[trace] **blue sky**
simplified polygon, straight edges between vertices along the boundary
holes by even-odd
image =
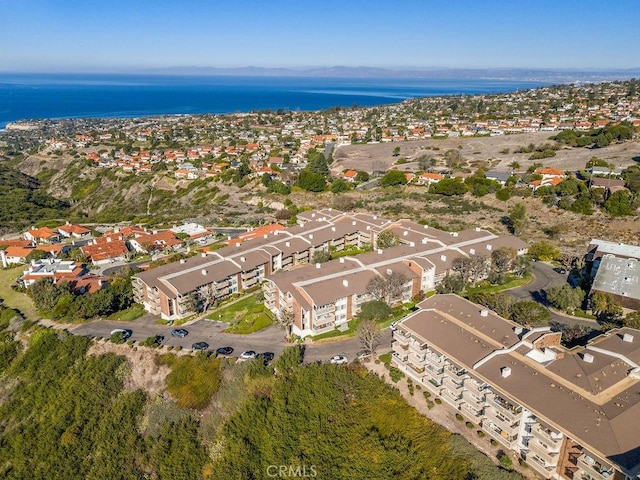
[[[368,0],[258,0],[0,0],[0,71],[110,71],[179,66],[222,67],[261,66],[265,67],[362,66],[391,68],[426,67],[483,68],[506,67],[539,68],[640,68],[640,0],[618,0],[614,2],[562,0],[464,0]]]

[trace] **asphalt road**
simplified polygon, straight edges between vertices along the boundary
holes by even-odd
[[[554,270],[554,267],[546,263],[537,261],[532,263],[532,281],[528,284],[518,288],[508,290],[507,293],[519,300],[533,300],[543,305],[548,309],[544,294],[544,290],[552,286],[557,286],[562,285],[567,282],[568,275],[559,273]],[[585,319],[562,314],[549,309],[553,321],[570,325],[578,324],[588,326],[592,328],[597,328],[597,323],[593,320]]]

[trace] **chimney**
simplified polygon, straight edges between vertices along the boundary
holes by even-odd
[[[378,254],[382,254],[383,252],[383,250],[382,249],[378,249],[377,252]]]
[[[407,236],[408,235],[408,231],[405,230],[403,233],[403,236]]]
[[[206,276],[208,273],[209,272],[205,269],[202,269],[201,272],[203,276]]]
[[[331,227],[332,232],[335,232],[336,231],[336,227],[334,226]]]
[[[366,230],[370,230],[371,228],[368,224],[366,227]]]
[[[430,227],[428,225],[424,225],[424,229],[428,229]]]
[[[228,239],[228,241],[232,240],[232,238],[229,234]]]
[[[344,257],[340,257],[339,262],[341,263],[345,263],[345,261]]]
[[[491,244],[487,244],[486,247],[486,249],[490,251],[492,250],[492,246]]]
[[[241,255],[240,260],[242,263],[246,262],[246,257],[242,256]]]
[[[387,275],[390,275],[388,276],[392,275],[393,271],[392,273],[392,269],[388,268],[386,271]]]
[[[264,239],[267,239],[268,237],[267,233],[266,235],[265,233],[263,236]]]
[[[356,221],[354,221],[356,220],[352,221],[352,225],[355,226],[356,225]]]
[[[311,216],[313,218],[315,218],[316,214],[314,213],[312,213]]]
[[[286,247],[290,247],[291,245],[289,241],[286,241],[285,244]]]
[[[184,264],[186,263],[186,259],[180,259],[180,264]]]
[[[629,343],[633,342],[634,337],[633,336],[633,335],[629,333],[625,333],[623,336],[623,341],[625,342],[629,342]]]
[[[243,242],[238,242],[237,244],[236,242],[236,247],[239,247],[237,248],[241,247],[241,243]]]
[[[511,368],[509,367],[503,367],[500,369],[501,375],[504,379],[505,378],[509,377],[511,374]]]
[[[591,353],[585,352],[582,355],[582,359],[587,363],[593,363],[594,359],[594,357]]]
[[[99,278],[97,282],[99,287],[101,288],[103,284],[103,281],[100,279]]]
[[[321,268],[321,264],[320,263],[316,263],[315,265],[317,269],[320,269]]]
[[[475,254],[475,249],[473,248],[472,247],[469,251],[470,254],[473,255]]]
[[[158,231],[156,230],[152,230],[152,234],[154,234],[154,235],[158,233]]]
[[[488,310],[484,309],[483,309],[480,311],[480,315],[483,317],[487,317],[488,315]]]
[[[202,258],[206,258],[207,256],[207,255],[204,251],[201,255]]]
[[[452,232],[452,236],[454,237],[458,237],[458,232]]]
[[[415,242],[409,242],[409,246],[411,247],[415,247]]]
[[[481,230],[480,227],[475,227],[475,231],[478,232],[482,231]]]
[[[349,283],[347,279],[343,279],[342,282],[344,287],[348,287],[349,285]]]
[[[443,262],[447,260],[447,259],[446,255],[441,255],[440,258],[442,262],[443,260]]]
[[[374,215],[373,218],[375,220],[377,220],[378,217],[376,216],[378,215]]]
[[[309,239],[313,239],[314,237],[314,235],[313,234],[309,234]]]

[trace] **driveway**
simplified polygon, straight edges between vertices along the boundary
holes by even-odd
[[[553,266],[543,262],[538,261],[532,263],[532,281],[526,285],[506,291],[509,294],[519,300],[533,300],[545,306],[550,312],[553,321],[568,325],[578,324],[587,326],[594,329],[598,328],[597,322],[593,320],[576,317],[560,313],[549,308],[544,296],[544,290],[553,286],[560,286],[567,282],[568,274],[561,274],[555,271]]]

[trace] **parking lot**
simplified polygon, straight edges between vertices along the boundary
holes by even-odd
[[[177,347],[190,350],[195,342],[206,342],[209,346],[208,351],[213,352],[220,347],[231,346],[234,350],[230,357],[238,357],[245,351],[252,350],[258,353],[267,352],[272,352],[277,356],[287,347],[291,345],[285,341],[285,333],[283,328],[276,326],[272,326],[255,333],[243,335],[223,333],[224,329],[228,327],[228,323],[202,319],[179,326],[174,326],[158,323],[158,317],[146,315],[131,322],[126,322],[102,320],[79,325],[69,328],[69,331],[75,334],[96,337],[109,338],[112,330],[117,329],[127,329],[133,331],[130,340],[141,342],[154,335],[164,335],[162,345]],[[333,355],[345,355],[350,361],[356,358],[357,354],[362,348],[357,337],[325,343],[306,345],[305,362],[328,361]],[[387,329],[382,332],[379,353],[390,350],[391,331]],[[170,335],[173,328],[183,328],[189,332],[184,338]]]

